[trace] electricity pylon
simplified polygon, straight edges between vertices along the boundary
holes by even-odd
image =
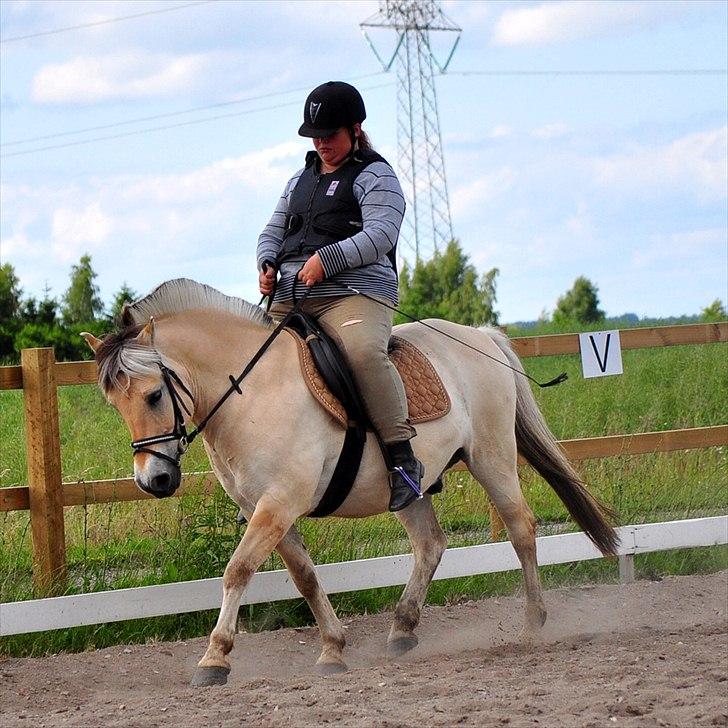
[[[436,0],[379,0],[379,12],[360,24],[365,38],[385,71],[389,71],[396,60],[397,87],[397,128],[398,166],[409,208],[401,232],[401,240],[414,253],[416,261],[429,258],[435,251],[445,248],[453,236],[441,140],[440,126],[433,69],[445,73],[459,41],[461,28],[445,16]],[[366,31],[371,28],[391,28],[397,32],[396,46],[389,60],[383,60]],[[444,63],[438,62],[431,48],[430,35],[432,31],[456,32],[455,40]]]

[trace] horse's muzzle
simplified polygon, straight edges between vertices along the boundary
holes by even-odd
[[[137,476],[136,483],[140,489],[158,498],[162,498],[172,496],[180,485],[181,479],[181,470],[178,468],[170,468],[154,475],[148,482],[143,481]]]

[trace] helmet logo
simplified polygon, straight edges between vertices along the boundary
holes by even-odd
[[[311,118],[311,123],[315,123],[316,119],[321,107],[322,103],[320,102],[318,103],[310,102],[309,110],[309,114]]]

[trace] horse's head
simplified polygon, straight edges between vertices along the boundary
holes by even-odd
[[[159,498],[172,495],[180,485],[181,475],[179,460],[186,447],[185,414],[189,415],[192,408],[192,398],[188,389],[175,372],[175,365],[158,352],[152,344],[154,323],[150,321],[146,326],[132,325],[101,339],[87,333],[82,334],[96,355],[99,384],[107,399],[120,413],[131,433],[134,452],[134,478],[140,489]]]
[[[166,320],[162,330],[167,334],[163,349],[181,340],[189,342],[192,337],[189,321],[181,322],[176,316],[203,312],[233,314],[238,319],[266,329],[276,328],[273,320],[261,309],[241,299],[228,296],[206,285],[187,279],[175,279],[162,284],[142,299],[125,305],[121,317],[123,329],[100,340],[90,334],[82,334],[96,355],[100,386],[108,401],[120,412],[130,431],[133,439],[135,480],[141,489],[158,497],[171,496],[179,486],[181,478],[179,460],[186,447],[185,415],[191,416],[194,402],[189,389],[190,375],[181,365],[168,358],[155,347],[154,320]],[[175,319],[178,325],[175,337],[172,333]],[[200,433],[198,428],[189,437]]]

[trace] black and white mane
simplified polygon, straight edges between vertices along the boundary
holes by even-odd
[[[274,328],[274,322],[262,309],[240,298],[225,295],[216,289],[189,279],[182,278],[171,280],[161,284],[145,297],[125,306],[122,313],[122,325],[127,326],[138,324],[146,324],[152,317],[157,318],[164,315],[194,309],[216,309],[229,312],[242,317],[267,328]]]
[[[158,367],[165,363],[163,356],[153,347],[139,343],[136,338],[142,329],[152,319],[157,319],[167,315],[194,309],[216,309],[234,314],[266,328],[274,328],[274,322],[262,309],[242,299],[226,295],[207,285],[188,279],[174,279],[161,284],[145,297],[124,306],[121,316],[121,329],[105,337],[96,354],[100,384],[107,394],[113,387],[126,392],[132,378],[152,375],[158,371]]]

